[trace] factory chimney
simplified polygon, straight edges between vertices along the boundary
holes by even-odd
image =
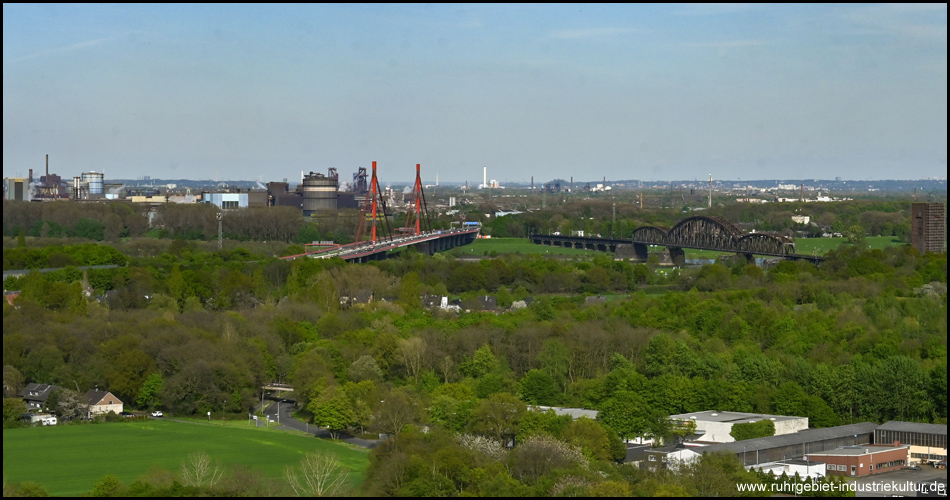
[[[49,171],[48,164],[49,166],[48,158],[48,154],[46,154],[46,182],[49,182]]]
[[[483,185],[486,189],[488,187],[487,182],[487,166],[484,166],[483,169]]]
[[[29,181],[28,181],[31,185],[33,182],[33,168],[29,169]]]

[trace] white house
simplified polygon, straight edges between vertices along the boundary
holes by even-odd
[[[89,410],[87,416],[89,418],[108,413],[111,411],[118,415],[123,411],[123,402],[116,397],[110,392],[106,391],[92,390],[88,390],[83,397],[84,402],[89,405]]]

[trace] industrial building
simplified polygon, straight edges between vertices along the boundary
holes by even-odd
[[[861,445],[840,447],[834,450],[808,453],[805,460],[813,460],[826,463],[825,470],[827,474],[846,475],[856,477],[902,469],[907,465],[909,456],[909,445],[901,445],[898,441],[891,445]]]
[[[944,252],[946,237],[946,212],[944,203],[911,203],[911,245],[921,253],[929,252],[938,253]]]
[[[6,178],[4,186],[4,199],[18,201],[31,201],[32,197],[32,194],[29,181],[27,178]]]
[[[731,434],[733,424],[752,423],[767,419],[773,422],[775,427],[775,435],[789,434],[808,429],[808,417],[802,417],[773,415],[750,413],[734,412],[704,411],[673,415],[669,418],[674,422],[693,422],[697,426],[694,433],[697,441],[707,443],[728,443],[736,441]]]
[[[910,446],[910,457],[908,463],[925,463],[947,461],[947,425],[942,425],[911,422],[891,421],[880,426],[875,430],[874,443],[886,443],[899,442]]]
[[[817,452],[836,449],[843,446],[864,445],[872,443],[877,424],[867,422],[827,428],[802,430],[794,433],[765,437],[712,445],[702,448],[701,452],[714,453],[718,452],[735,454],[743,464],[747,466],[803,457]]]
[[[225,210],[241,208],[248,208],[248,193],[239,193],[202,193],[201,203],[209,203],[214,205],[221,209]]]
[[[325,210],[337,210],[337,193],[339,185],[339,180],[334,169],[330,169],[330,175],[324,175],[319,173],[311,172],[303,178],[302,182],[298,189],[303,194],[303,216],[309,216],[318,211]]]

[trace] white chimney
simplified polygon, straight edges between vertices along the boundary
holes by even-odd
[[[483,186],[487,188],[488,187],[487,182],[487,166],[486,166],[484,167],[483,168]]]

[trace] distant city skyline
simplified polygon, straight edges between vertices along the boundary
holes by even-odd
[[[481,182],[483,166],[499,182],[545,182],[557,178],[624,180],[729,179],[845,179],[862,180],[947,178],[947,5],[932,5],[224,5],[57,5],[3,4],[3,176],[42,175],[48,153],[51,171],[67,178],[92,169],[115,179],[299,180],[300,171],[323,173],[337,167],[342,180],[376,160],[383,183],[412,180],[416,163],[421,164],[424,182]]]

